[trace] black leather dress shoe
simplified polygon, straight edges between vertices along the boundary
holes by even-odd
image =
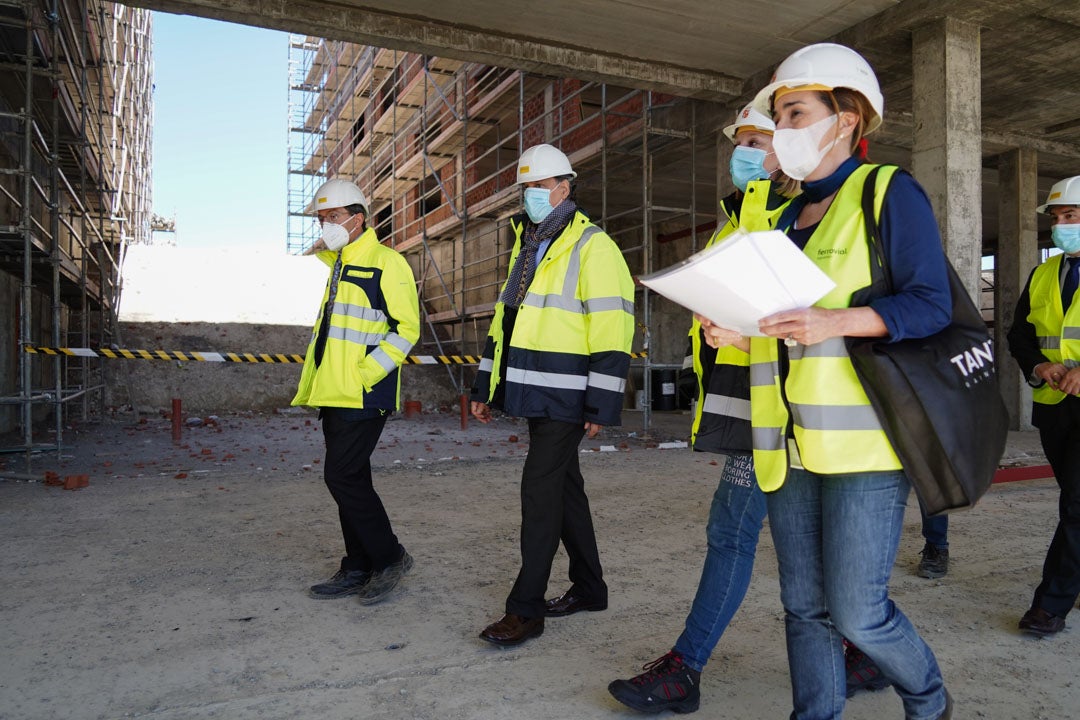
[[[506,614],[501,619],[485,628],[480,634],[481,638],[491,643],[502,646],[512,646],[521,644],[533,637],[541,636],[544,629],[544,617],[530,618],[512,614]]]
[[[562,595],[546,601],[546,617],[561,617],[584,611],[602,611],[607,609],[607,600],[598,601],[577,597],[568,591]]]
[[[1028,633],[1042,637],[1056,634],[1065,628],[1065,619],[1054,615],[1041,608],[1033,608],[1026,612],[1019,622],[1019,628]]]

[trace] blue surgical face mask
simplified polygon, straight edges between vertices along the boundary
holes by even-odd
[[[1071,255],[1080,252],[1080,224],[1060,224],[1052,225],[1051,232],[1051,238],[1054,245],[1065,253]]]
[[[736,146],[731,156],[729,165],[732,180],[738,189],[745,192],[749,182],[768,178],[770,174],[764,167],[764,162],[769,153],[762,149],[745,146]]]
[[[550,202],[550,190],[538,187],[531,187],[524,190],[524,203],[526,212],[532,222],[537,224],[543,221],[554,209]]]

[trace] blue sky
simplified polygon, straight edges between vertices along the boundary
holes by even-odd
[[[179,247],[256,246],[263,250],[286,253],[288,37],[285,33],[185,16],[154,12],[154,102],[153,211],[164,216],[176,216]]]

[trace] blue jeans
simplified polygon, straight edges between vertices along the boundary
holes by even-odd
[[[942,676],[934,655],[913,626],[888,596],[888,585],[898,547],[910,485],[902,472],[877,472],[841,475],[818,475],[802,469],[791,469],[783,487],[767,496],[768,515],[778,559],[794,707],[791,720],[821,720],[842,718],[846,681],[842,637],[846,637],[875,663],[894,684],[909,720],[937,719],[944,712],[946,700]]]
[[[714,494],[707,527],[708,549],[695,597],[683,631],[673,648],[683,655],[685,664],[698,671],[702,670],[745,596],[750,581],[759,536],[766,513],[765,496],[758,486],[754,471],[752,455],[731,455],[725,464],[719,484]]]
[[[927,543],[939,549],[948,549],[948,534],[949,516],[946,514],[930,517],[926,516],[920,502],[920,510],[922,513],[922,535]]]

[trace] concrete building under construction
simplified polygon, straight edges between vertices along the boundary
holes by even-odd
[[[67,421],[92,416],[102,404],[108,371],[97,358],[49,357],[22,352],[24,346],[104,347],[116,341],[116,308],[120,292],[119,273],[128,244],[147,241],[151,224],[152,61],[150,12],[100,0],[0,0],[0,211],[0,304],[5,308],[0,323],[0,434],[18,429],[18,444],[3,451],[25,452],[58,446]],[[37,437],[31,432],[35,421],[51,416],[53,434]]]
[[[730,119],[720,104],[592,81],[558,78],[477,63],[296,35],[290,38],[289,250],[300,253],[318,238],[309,207],[314,190],[327,176],[352,179],[369,195],[371,222],[382,240],[409,256],[419,283],[424,326],[418,353],[479,355],[514,241],[508,218],[520,209],[520,191],[515,182],[516,162],[523,149],[545,141],[565,150],[578,174],[578,203],[618,241],[635,276],[667,264],[701,246],[716,225],[717,161],[716,129]],[[675,371],[683,350],[684,312],[653,298],[640,286],[636,303],[640,331],[633,350],[664,349],[640,358],[630,384],[647,392],[652,369]],[[465,391],[472,372],[461,369],[453,379]],[[680,322],[660,323],[653,314],[678,312]]]

